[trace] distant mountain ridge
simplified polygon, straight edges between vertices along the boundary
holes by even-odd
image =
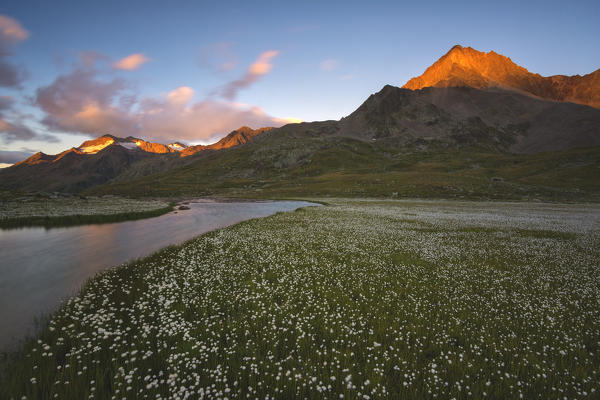
[[[185,164],[201,153],[208,153],[241,145],[272,129],[270,128],[260,128],[256,130],[243,126],[212,145],[200,146],[188,146],[179,142],[173,142],[167,145],[147,141],[134,137],[121,138],[113,135],[105,135],[83,142],[80,146],[69,149],[55,155],[49,155],[39,152],[22,161],[0,171],[0,189],[13,189],[67,191],[79,191],[123,176],[129,178],[143,176]]]
[[[254,130],[246,126],[243,126],[233,131],[216,143],[209,145],[199,145],[191,146],[181,150],[181,157],[192,155],[201,151],[212,150],[220,150],[240,145],[248,142],[260,134],[267,132],[275,128],[272,127],[265,127]]]
[[[126,138],[122,138],[107,134],[96,138],[85,141],[79,146],[64,151],[55,155],[48,155],[42,152],[39,152],[24,160],[13,165],[34,165],[55,162],[61,159],[67,154],[72,153],[86,155],[91,155],[96,154],[109,146],[121,146],[128,150],[140,150],[144,152],[157,154],[178,153],[181,157],[185,157],[193,155],[201,151],[212,150],[219,150],[243,144],[254,138],[255,136],[273,129],[272,127],[265,127],[254,130],[246,126],[242,126],[215,143],[210,145],[204,145],[188,146],[180,142],[173,142],[167,145],[146,141],[142,139],[130,136]]]
[[[546,77],[530,72],[526,69],[514,63],[511,59],[493,51],[487,53],[478,51],[472,48],[456,45],[427,69],[421,76],[410,79],[402,88],[416,90],[428,87],[470,87],[481,89],[496,87],[522,91],[549,100],[578,103],[600,108],[600,69],[582,76],[578,75],[573,76],[557,75]]]

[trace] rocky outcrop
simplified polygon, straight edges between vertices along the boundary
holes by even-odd
[[[514,91],[498,88],[477,89],[470,87],[429,87],[418,90],[403,89],[387,85],[379,92],[372,95],[354,112],[339,122],[337,135],[355,137],[365,140],[388,141],[396,145],[409,146],[421,143],[442,143],[452,146],[474,146],[495,151],[507,151],[513,153],[532,153],[570,149],[577,147],[600,146],[600,109],[570,103],[545,100]]]

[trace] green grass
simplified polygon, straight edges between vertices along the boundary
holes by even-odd
[[[575,398],[598,395],[600,376],[600,292],[598,210],[596,206],[482,203],[328,200],[329,205],[253,220],[211,233],[130,264],[109,270],[90,281],[76,298],[69,300],[41,331],[6,361],[0,383],[0,398],[78,399],[89,398],[198,398],[202,392],[208,398],[367,398],[407,399],[412,398]]]
[[[99,215],[74,215],[50,217],[48,216],[36,216],[16,218],[0,219],[0,228],[6,229],[27,227],[34,226],[38,226],[47,228],[72,226],[88,224],[98,224],[118,222],[156,217],[173,211],[173,205],[158,209],[146,211]]]
[[[494,152],[480,148],[463,148],[451,149],[433,146],[423,151],[377,142],[371,143],[349,138],[328,137],[319,139],[313,138],[271,138],[270,142],[250,143],[246,145],[202,156],[186,166],[143,178],[92,188],[86,193],[97,194],[115,193],[131,196],[166,196],[173,195],[206,196],[210,195],[253,198],[324,196],[341,197],[489,199],[504,200],[534,200],[579,202],[600,200],[600,181],[597,177],[600,170],[600,148],[573,149],[565,151],[522,155]]]

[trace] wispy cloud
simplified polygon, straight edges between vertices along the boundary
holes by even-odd
[[[220,88],[217,92],[226,99],[231,100],[235,99],[239,91],[249,86],[259,80],[263,76],[267,74],[271,71],[273,66],[271,60],[279,54],[279,51],[271,50],[260,54],[256,61],[252,64],[250,66],[244,75],[240,78],[230,82]]]
[[[34,152],[18,151],[14,151],[0,150],[0,164],[4,164],[5,167],[21,161],[29,157],[34,154]]]
[[[5,61],[0,57],[0,87],[18,88],[25,78],[26,78],[27,74],[23,67],[14,65]]]
[[[49,135],[41,135],[37,134],[25,125],[12,123],[4,119],[0,118],[0,137],[3,143],[10,143],[21,140],[23,141],[34,140],[39,140],[56,141],[56,138]]]
[[[102,53],[95,51],[86,51],[78,53],[78,57],[79,61],[84,67],[89,68],[93,68],[101,62],[110,63],[111,61],[110,57]]]
[[[0,141],[7,144],[17,141],[22,141],[41,140],[49,142],[55,142],[59,141],[56,137],[48,134],[42,134],[35,132],[24,124],[22,115],[14,110],[14,106],[15,102],[13,98],[9,96],[0,96]]]
[[[18,87],[25,77],[27,73],[23,67],[14,65],[6,60],[11,53],[11,47],[29,37],[29,32],[23,28],[19,22],[10,17],[0,14],[0,87]]]
[[[227,72],[233,70],[238,65],[239,61],[232,49],[234,43],[228,42],[220,42],[202,48],[199,55],[198,62],[201,67],[210,69],[216,72]]]
[[[134,70],[138,69],[142,65],[151,60],[141,53],[136,53],[123,58],[113,64],[114,69],[127,70]]]
[[[339,64],[339,61],[335,59],[326,59],[322,61],[321,61],[319,65],[320,69],[324,71],[332,71],[338,68]]]

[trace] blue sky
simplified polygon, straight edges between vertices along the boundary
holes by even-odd
[[[131,135],[163,141],[180,140],[192,143],[213,141],[238,125],[281,124],[291,118],[309,121],[339,118],[352,112],[370,95],[386,84],[401,86],[411,77],[416,76],[456,44],[501,53],[533,72],[543,75],[590,73],[600,67],[600,2],[497,2],[387,2],[257,1],[253,2],[213,1],[105,1],[101,2],[63,1],[14,1],[1,4],[0,14],[17,22],[28,37],[0,44],[1,61],[25,72],[16,85],[0,87],[0,93],[9,104],[0,115],[10,126],[14,134],[0,133],[0,151],[39,150],[52,154],[101,134]],[[137,54],[149,60],[128,71],[114,67],[119,60]]]

